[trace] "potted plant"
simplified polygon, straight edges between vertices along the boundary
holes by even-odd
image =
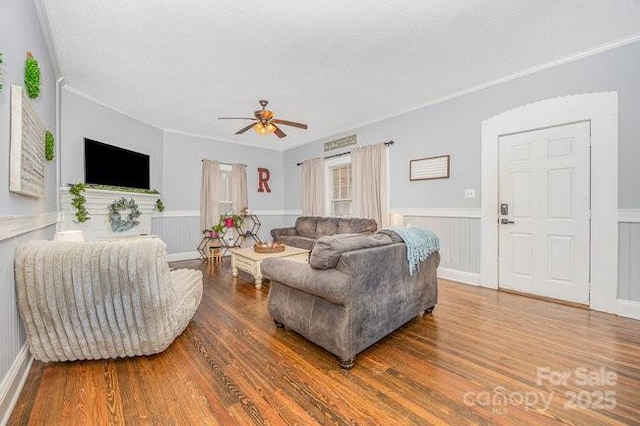
[[[226,213],[228,214],[222,215],[220,220],[222,224],[223,223],[226,228],[238,228],[241,226],[243,218],[241,215],[230,213]]]
[[[220,223],[219,223],[211,228],[210,237],[213,238],[218,238],[223,234],[224,230],[224,225]]]

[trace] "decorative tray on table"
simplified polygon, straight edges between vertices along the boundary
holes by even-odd
[[[275,243],[270,242],[266,243],[256,243],[254,246],[254,252],[264,254],[269,253],[277,253],[281,252],[285,250],[285,245],[281,243]]]

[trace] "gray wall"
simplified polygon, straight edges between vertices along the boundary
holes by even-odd
[[[56,89],[56,80],[32,2],[21,0],[1,0],[0,5],[0,49],[3,53],[7,70],[7,85],[0,94],[0,193],[0,230],[4,231],[7,222],[1,216],[18,216],[27,223],[33,222],[27,216],[56,211],[56,184],[55,161],[47,163],[45,177],[45,196],[39,199],[8,193],[10,138],[10,83],[23,86],[23,73],[26,50],[30,50],[39,62],[41,73],[41,95],[32,104],[46,127],[55,133]],[[12,384],[4,381],[17,358],[18,353],[25,343],[25,335],[17,310],[15,292],[13,259],[16,247],[20,242],[32,239],[51,238],[55,229],[54,225],[46,228],[7,237],[7,232],[0,232],[6,238],[0,240],[0,343],[0,383],[7,385]],[[0,424],[11,399],[15,396],[9,393],[4,400],[0,400]],[[8,388],[0,390],[0,396],[3,391],[16,392]]]
[[[4,54],[4,60],[7,70],[6,85],[0,94],[0,162],[0,216],[23,214],[32,214],[56,210],[55,188],[56,184],[55,160],[45,164],[45,197],[37,199],[9,192],[10,116],[10,84],[24,86],[24,64],[27,51],[31,51],[38,61],[41,72],[41,93],[39,98],[30,101],[46,128],[55,133],[56,80],[32,2],[15,0],[1,0],[0,5],[0,49]]]
[[[249,207],[255,210],[282,210],[284,195],[284,180],[282,170],[282,162],[283,154],[277,151],[219,141],[169,132],[164,133],[164,184],[163,197],[168,210],[199,210],[199,196],[202,165],[201,159],[212,159],[225,163],[240,163],[247,164],[248,194]],[[271,193],[258,193],[258,179],[257,170],[259,166],[270,170],[270,183]]]
[[[501,112],[536,101],[560,96],[591,92],[619,91],[619,208],[640,208],[640,192],[636,189],[640,178],[640,169],[637,165],[640,153],[640,42],[635,43],[555,67],[444,102],[408,113],[287,151],[284,156],[284,174],[293,176],[298,174],[296,162],[323,155],[323,142],[357,132],[359,145],[370,144],[393,139],[396,143],[391,149],[391,208],[480,208],[481,159],[481,122]],[[408,169],[410,159],[451,153],[451,179],[409,182]],[[299,209],[301,205],[299,179],[286,182],[285,209]],[[464,191],[468,188],[476,188],[476,199],[464,199]]]
[[[224,163],[240,163],[247,164],[248,194],[249,207],[259,214],[262,225],[258,234],[261,239],[269,239],[269,229],[283,226],[283,218],[281,212],[284,201],[284,177],[282,173],[282,152],[230,143],[170,132],[164,132],[164,144],[163,199],[167,210],[152,221],[152,232],[160,236],[167,244],[167,253],[179,253],[194,252],[202,236],[199,221],[199,207],[202,158],[214,159]],[[269,168],[271,193],[259,193],[257,167]],[[261,210],[269,215],[260,214]]]
[[[61,159],[61,184],[84,182],[84,137],[123,148],[150,155],[150,180],[151,188],[163,192],[163,131],[96,103],[69,90],[63,89],[62,94],[61,123],[62,144]]]

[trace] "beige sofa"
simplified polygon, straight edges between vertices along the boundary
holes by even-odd
[[[112,358],[154,354],[164,351],[187,326],[199,305],[202,295],[202,272],[195,270],[182,269],[170,271],[167,263],[165,243],[155,237],[95,243],[30,241],[18,247],[15,257],[15,273],[18,307],[24,323],[30,350],[35,358],[42,361],[59,361]]]

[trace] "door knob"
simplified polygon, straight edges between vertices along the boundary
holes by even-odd
[[[501,220],[500,218],[500,224],[513,224],[516,222],[512,221],[511,221],[506,218],[502,218]]]

